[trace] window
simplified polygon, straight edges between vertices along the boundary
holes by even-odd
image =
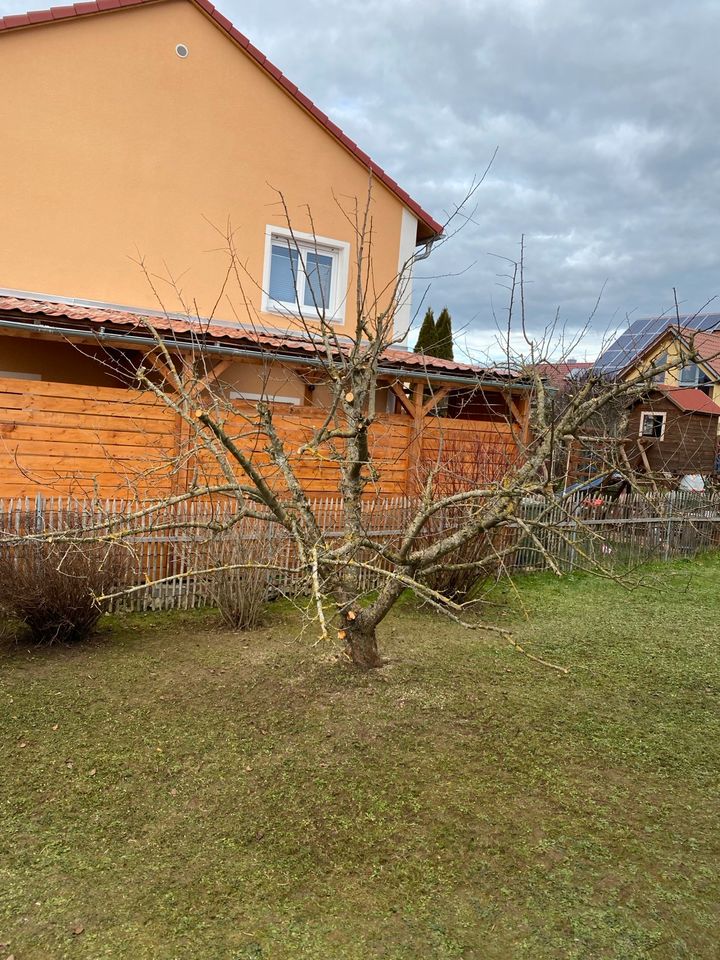
[[[652,361],[652,366],[657,367],[664,366],[668,361],[668,354],[666,350]],[[666,371],[662,371],[653,378],[653,382],[660,383],[665,383]]]
[[[690,363],[681,368],[679,380],[681,386],[688,387],[697,387],[701,389],[710,384],[710,378],[700,369],[696,363]]]
[[[322,317],[338,322],[344,320],[344,304],[347,281],[349,244],[269,226],[266,232],[265,276],[263,302],[263,310],[287,315],[300,313],[309,319]]]
[[[662,440],[664,436],[667,413],[646,412],[642,412],[640,423],[640,437],[649,438]]]
[[[680,376],[680,383],[684,386],[694,386],[697,384],[700,373],[698,366],[694,362],[686,365],[681,369]]]

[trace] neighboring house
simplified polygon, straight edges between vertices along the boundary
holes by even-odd
[[[720,382],[720,361],[715,359],[720,353],[720,334],[666,329],[646,343],[644,348],[620,369],[603,373],[628,380],[654,364],[659,365],[691,355],[691,344],[699,354],[713,359],[703,362],[682,364],[677,370],[667,371],[649,384],[647,394],[628,405],[624,399],[608,405],[601,414],[583,427],[582,436],[572,442],[564,472],[572,482],[583,482],[605,472],[617,465],[662,481],[690,474],[707,476],[715,473],[720,417],[720,406],[711,397]],[[559,397],[566,396],[591,373],[598,375],[598,363],[543,363],[539,369],[549,387],[557,390]]]
[[[0,301],[0,496],[53,488],[50,479],[80,467],[91,481],[99,470],[107,490],[117,479],[107,467],[108,451],[123,459],[131,449],[139,468],[147,465],[146,439],[155,411],[134,420],[114,373],[118,357],[139,361],[153,346],[143,319],[149,317],[178,352],[192,350],[200,337],[213,364],[212,374],[238,403],[266,398],[311,425],[314,407],[321,418],[329,400],[312,335],[319,307],[332,322],[340,344],[354,332],[358,237],[353,220],[368,208],[372,241],[370,298],[383,310],[400,270],[417,249],[423,253],[442,232],[442,227],[206,0],[96,0],[0,19],[0,79],[5,140],[0,156],[0,178],[3,184]],[[522,390],[503,372],[413,355],[395,348],[385,355],[376,409],[394,419],[387,433],[398,438],[387,454],[404,463],[392,492],[410,490],[420,421],[434,410],[424,399],[430,383],[455,417],[491,429],[490,440],[503,446],[528,429]],[[402,333],[411,320],[410,278],[406,278],[395,330]],[[320,492],[336,489],[316,465],[307,474]],[[34,481],[31,467],[43,472],[46,485]]]
[[[654,382],[668,386],[695,387],[717,402],[720,402],[720,332],[705,332],[674,326],[665,330],[646,345],[618,374],[625,380],[649,370],[653,366],[659,367],[668,363],[675,364],[673,368],[660,373],[654,378]]]
[[[720,407],[705,393],[694,387],[669,386],[658,384],[626,407],[619,423],[625,425],[622,432],[597,424],[572,441],[568,452],[567,479],[573,482],[591,481],[595,477],[611,472],[616,467],[657,482],[676,485],[682,476],[698,475],[708,478],[716,473],[717,437],[720,420]],[[609,484],[613,482],[613,475],[606,477]]]
[[[680,324],[675,320],[636,321],[598,360],[594,369],[626,380],[645,372],[653,365],[659,366],[674,362],[676,367],[659,375],[655,380],[668,386],[696,387],[713,399],[716,403],[720,403],[720,313],[680,318]]]
[[[708,395],[697,388],[659,385],[645,397],[633,405],[629,414],[625,451],[631,463],[639,470],[656,476],[666,474],[673,476],[696,474],[707,476],[715,472],[718,427],[720,423],[720,408]]]
[[[537,370],[549,386],[561,392],[565,392],[584,375],[584,371],[590,370],[593,366],[593,362],[582,362],[572,359],[555,363],[547,362],[537,365]]]
[[[720,331],[720,313],[699,314],[672,316],[665,315],[660,317],[637,319],[602,353],[595,364],[596,368],[611,376],[626,368],[657,338],[672,329],[682,329],[702,333],[715,333]]]

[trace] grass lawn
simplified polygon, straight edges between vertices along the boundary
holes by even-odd
[[[720,702],[720,557],[649,568],[654,589],[626,592],[614,584],[576,576],[560,582],[541,574],[496,591],[495,619],[515,626],[518,639],[537,655],[572,667],[565,677],[529,662],[492,637],[471,635],[407,604],[382,627],[384,648],[394,660],[384,670],[364,677],[337,666],[324,648],[297,636],[297,617],[287,608],[273,608],[267,627],[243,636],[220,630],[212,614],[106,618],[100,640],[85,648],[42,651],[5,647],[0,655],[0,696],[3,757],[0,818],[0,957],[21,960],[190,960],[295,960],[587,958],[716,960],[720,953]]]

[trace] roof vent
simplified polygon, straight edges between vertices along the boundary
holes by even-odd
[[[178,43],[176,46],[175,51],[178,57],[182,59],[188,58],[189,53],[188,46],[182,43]]]

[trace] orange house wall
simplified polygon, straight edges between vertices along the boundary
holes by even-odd
[[[5,135],[0,156],[3,208],[0,224],[0,287],[157,309],[157,297],[134,259],[143,257],[164,307],[177,312],[188,308],[207,316],[220,296],[215,317],[246,322],[260,309],[266,225],[285,225],[275,187],[284,192],[295,230],[310,231],[309,204],[317,234],[353,244],[353,232],[335,198],[340,198],[346,210],[367,199],[368,172],[199,10],[187,0],[163,0],[157,4],[9,32],[0,36],[0,116]],[[372,200],[376,289],[381,290],[397,272],[403,207],[394,194],[376,182]],[[225,293],[220,295],[227,267],[222,232],[230,222],[243,266],[240,278],[230,277]],[[180,41],[188,45],[190,56],[182,61],[174,51]],[[286,327],[287,319],[264,314],[265,323]],[[176,277],[183,294],[179,297],[167,278]],[[354,290],[351,251],[349,289]]]

